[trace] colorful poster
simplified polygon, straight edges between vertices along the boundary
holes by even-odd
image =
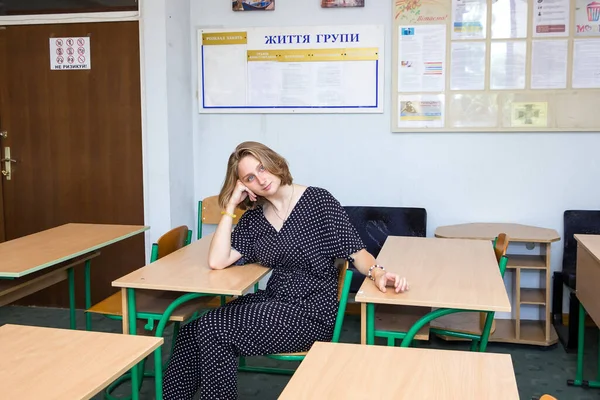
[[[444,104],[443,95],[400,95],[398,99],[398,128],[435,128],[444,126]]]
[[[446,25],[416,25],[414,26],[400,26],[398,33],[398,92],[441,92],[445,89]]]
[[[600,36],[600,2],[588,0],[576,0],[575,15],[575,23],[574,32],[575,36]]]
[[[568,36],[569,33],[570,7],[569,0],[537,0],[533,6],[533,37]]]
[[[452,39],[482,39],[486,38],[487,6],[487,0],[452,0]]]
[[[516,102],[511,104],[511,127],[547,127],[547,102]]]
[[[449,2],[446,0],[395,0],[394,17],[399,23],[408,24],[439,24],[446,23],[449,17],[450,12],[449,7]]]

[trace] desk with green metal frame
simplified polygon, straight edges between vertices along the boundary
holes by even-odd
[[[201,297],[219,295],[243,296],[271,270],[257,264],[230,267],[222,270],[211,270],[208,265],[207,256],[212,235],[207,235],[183,248],[112,282],[113,287],[120,287],[123,292],[123,334],[136,334],[136,324],[137,314],[135,300],[135,289],[170,291],[183,293],[165,311],[156,329],[155,336],[162,336],[170,316],[177,307],[191,300]],[[154,352],[155,362],[155,373],[156,399],[162,399],[162,352],[158,349]],[[132,387],[138,387],[139,371],[137,365],[132,368]]]
[[[148,230],[148,226],[69,223],[33,234],[5,242],[0,244],[0,306],[11,303],[26,296],[67,279],[69,283],[70,329],[76,329],[75,300],[75,289],[74,266],[84,263],[85,300],[86,308],[91,307],[91,285],[90,278],[91,260],[100,254],[97,250]],[[91,315],[86,315],[86,329],[91,330]]]
[[[389,287],[385,293],[380,292],[372,282],[366,278],[354,299],[361,304],[361,344],[374,344],[374,325],[375,304],[382,304],[425,307],[437,309],[420,318],[406,333],[400,333],[399,339],[402,339],[401,347],[408,347],[419,330],[431,321],[444,315],[466,311],[489,312],[511,312],[511,307],[494,251],[489,242],[478,240],[389,236],[384,244],[377,260],[388,271],[394,272],[408,279],[410,290],[403,293],[395,293]],[[487,328],[491,328],[491,319]]]
[[[568,385],[589,387],[594,388],[600,388],[600,357],[598,361],[598,366],[597,379],[594,381],[583,380],[583,366],[585,327],[585,319],[586,311],[598,327],[600,324],[600,297],[598,294],[600,290],[600,235],[578,234],[573,235],[578,243],[577,252],[576,277],[576,294],[580,303],[579,310],[578,343],[576,379],[567,381]]]

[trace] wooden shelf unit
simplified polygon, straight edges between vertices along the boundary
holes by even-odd
[[[516,224],[492,223],[473,223],[438,227],[435,232],[435,237],[492,240],[500,233],[506,233],[509,239],[508,264],[506,275],[511,274],[513,281],[513,293],[512,302],[514,319],[495,319],[496,329],[490,337],[490,342],[500,342],[547,346],[557,343],[558,337],[552,323],[550,314],[551,300],[550,288],[551,284],[551,244],[561,239],[556,230]],[[479,322],[479,313],[464,313],[448,315],[431,322],[431,327],[465,332],[480,333]],[[540,246],[540,255],[520,255],[510,254],[510,243],[533,243]],[[540,283],[538,288],[521,287],[521,278],[522,272],[538,271]],[[521,319],[521,307],[538,307],[540,316],[539,320],[527,320]],[[462,340],[458,339],[442,336],[445,340]]]

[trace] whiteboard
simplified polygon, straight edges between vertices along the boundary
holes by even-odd
[[[586,0],[397,0],[392,3],[393,12],[392,77],[392,132],[498,132],[598,131],[600,127],[600,114],[597,110],[597,102],[600,97],[600,3]]]
[[[332,26],[202,29],[198,30],[198,76],[199,113],[383,113],[384,27],[376,25],[354,26]]]

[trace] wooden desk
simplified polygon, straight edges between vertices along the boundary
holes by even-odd
[[[578,342],[578,356],[576,376],[575,380],[568,380],[568,384],[576,386],[582,386],[600,388],[600,359],[598,362],[598,368],[599,374],[597,380],[593,381],[583,380],[583,361],[585,329],[585,320],[586,310],[597,326],[600,326],[600,297],[598,293],[600,292],[600,235],[575,234],[574,237],[578,243],[577,250],[576,279],[576,294],[580,302],[579,313]]]
[[[554,345],[558,340],[558,335],[552,323],[550,308],[551,292],[551,244],[561,239],[557,230],[519,224],[505,223],[469,223],[456,225],[438,227],[435,232],[435,237],[446,238],[477,239],[491,241],[500,233],[506,233],[509,239],[508,260],[507,271],[511,271],[513,280],[513,296],[515,307],[515,319],[495,319],[497,329],[490,337],[490,341],[496,342],[517,343],[544,346]],[[480,333],[478,317],[470,313],[449,315],[432,323],[432,327],[476,333]],[[533,243],[540,247],[534,255],[510,254],[510,243]],[[540,288],[521,288],[521,273],[531,273],[539,273]],[[537,306],[540,316],[539,320],[526,320],[521,318],[521,305],[528,307]]]
[[[135,289],[170,291],[186,293],[173,302],[166,310],[156,329],[156,335],[161,336],[170,315],[175,308],[186,302],[202,296],[211,295],[232,295],[241,296],[247,292],[271,270],[257,264],[230,267],[222,270],[211,270],[208,265],[208,251],[213,234],[205,236],[199,240],[150,264],[112,282],[113,286],[122,288],[123,310],[123,332],[136,334],[136,320]],[[155,371],[156,393],[157,398],[162,395],[162,365],[160,351],[155,351]],[[132,375],[132,386],[137,384],[137,375],[135,366]]]
[[[0,326],[0,384],[3,398],[24,400],[31,399],[90,399],[96,394],[153,351],[163,344],[163,338],[122,335],[118,334],[13,325]]]
[[[384,293],[380,292],[371,280],[366,277],[355,298],[361,304],[361,343],[367,343],[367,319],[367,313],[374,308],[373,304],[405,305],[462,310],[509,312],[511,307],[491,244],[483,241],[473,240],[388,236],[376,261],[387,269],[407,278],[410,288],[407,292],[398,294],[389,289]]]
[[[84,276],[85,274],[86,308],[91,307],[90,282],[91,259],[100,254],[97,250],[143,232],[150,228],[145,226],[91,224],[79,224],[71,223],[20,238],[0,243],[0,305],[7,304],[69,278],[70,307],[71,315],[71,328],[75,329],[75,295],[74,272],[73,267],[78,264],[85,263]],[[91,316],[86,316],[86,328],[90,330]]]
[[[316,342],[312,347],[280,396],[279,400],[322,399],[400,399],[413,400],[417,399],[480,400],[518,400],[519,396],[511,358],[509,354],[496,354],[441,350],[376,346],[364,346],[352,344]]]

